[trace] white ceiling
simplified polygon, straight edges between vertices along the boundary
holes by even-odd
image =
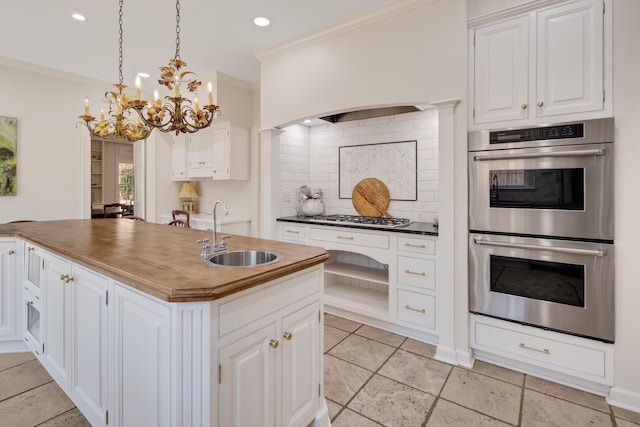
[[[187,69],[203,76],[219,71],[255,84],[259,82],[259,63],[254,54],[258,52],[350,19],[400,0],[181,0],[181,59],[189,64]],[[1,9],[3,18],[0,27],[0,57],[5,57],[115,83],[118,79],[118,0],[14,0],[3,2]],[[157,86],[158,68],[167,64],[175,53],[175,0],[124,0],[124,36],[124,83],[132,88],[136,73],[143,71],[151,74],[151,81],[142,83],[148,88]],[[265,16],[271,20],[271,26],[260,28],[252,23],[255,16]],[[72,20],[71,13],[80,13],[88,17],[86,22]]]

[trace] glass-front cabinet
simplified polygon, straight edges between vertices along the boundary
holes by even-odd
[[[39,357],[42,355],[42,297],[42,290],[41,286],[43,273],[42,250],[33,244],[25,243],[24,285],[24,304],[23,306],[25,311],[24,318],[25,323],[24,340],[28,347]]]

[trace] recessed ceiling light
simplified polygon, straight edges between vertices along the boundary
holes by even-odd
[[[86,19],[87,18],[83,15],[78,13],[76,13],[72,14],[72,16],[75,20],[80,21],[85,21]]]
[[[311,123],[312,120],[310,119],[306,119],[305,118],[304,123]]]
[[[267,26],[270,24],[270,20],[264,17],[258,17],[253,20],[255,25],[263,27]]]
[[[140,72],[136,74],[138,75],[136,76],[143,78],[149,78],[150,76],[151,75],[145,72]]]

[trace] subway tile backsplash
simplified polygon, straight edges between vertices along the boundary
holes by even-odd
[[[338,155],[339,147],[346,146],[413,140],[417,140],[417,201],[391,201],[388,210],[390,214],[396,217],[408,218],[414,221],[432,221],[438,214],[438,123],[436,110],[422,111],[355,121],[309,127],[302,125],[293,125],[286,128],[280,138],[281,216],[291,216],[301,214],[298,188],[303,185],[309,185],[312,189],[322,188],[325,214],[344,214],[357,215],[350,199],[339,199],[338,176],[339,172]],[[399,164],[399,168],[405,165]]]

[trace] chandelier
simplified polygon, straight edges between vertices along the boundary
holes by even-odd
[[[210,82],[208,89],[208,104],[200,108],[197,96],[197,90],[202,82],[190,78],[195,73],[181,69],[187,65],[180,57],[180,1],[176,0],[176,46],[174,58],[169,61],[169,65],[161,68],[161,75],[158,82],[174,92],[173,96],[165,96],[165,104],[159,98],[156,90],[155,95],[155,101],[152,105],[138,98],[131,103],[145,124],[162,132],[189,133],[193,133],[210,126],[215,115],[219,113],[219,107],[213,104],[212,89]],[[191,107],[192,101],[181,96],[181,87],[184,82],[189,92],[195,93],[193,107]]]
[[[105,115],[104,110],[101,110],[99,121],[90,114],[89,100],[85,97],[84,115],[80,116],[88,130],[93,136],[110,138],[123,139],[130,141],[136,141],[147,138],[153,129],[143,123],[140,119],[134,120],[129,115],[136,116],[132,109],[134,100],[123,93],[127,86],[123,84],[123,0],[119,0],[119,83],[114,84],[117,91],[109,91],[105,93],[105,97],[108,104],[108,119],[105,119]],[[136,101],[140,101],[141,93],[137,89]]]

